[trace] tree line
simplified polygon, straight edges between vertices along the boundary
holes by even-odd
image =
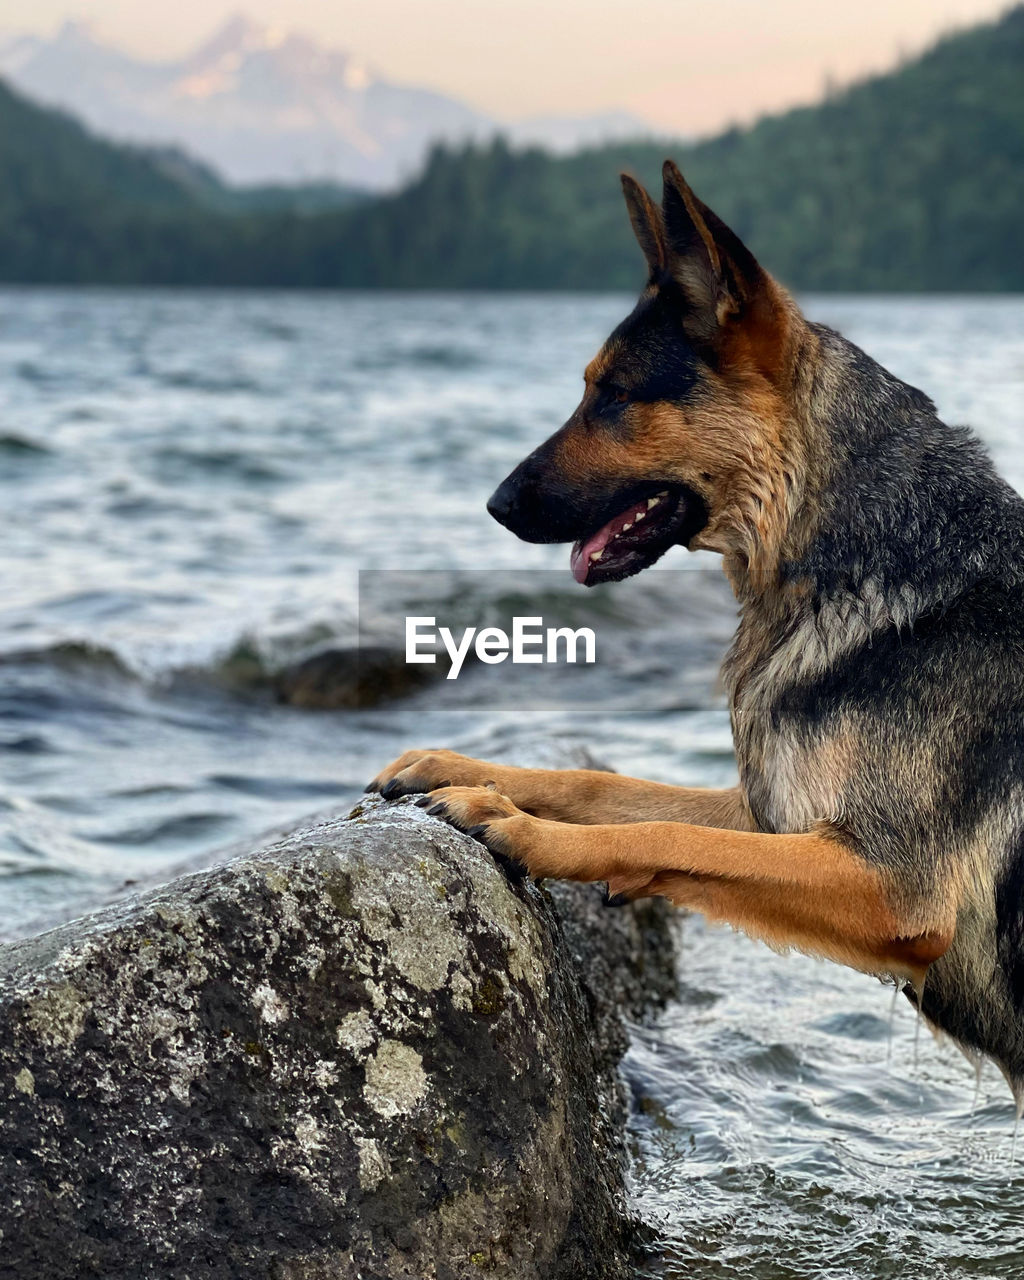
[[[795,288],[807,290],[1021,290],[1024,282],[1024,5],[997,22],[955,34],[896,70],[834,93],[818,105],[790,111],[694,144],[613,144],[565,157],[512,148],[499,137],[487,145],[436,146],[418,177],[398,193],[370,199],[328,189],[234,193],[203,169],[153,153],[103,142],[66,117],[32,105],[0,85],[0,280],[367,288],[634,289],[643,274],[618,190],[617,172],[630,169],[657,193],[661,160],[671,153],[698,194],[732,225],[770,269]]]

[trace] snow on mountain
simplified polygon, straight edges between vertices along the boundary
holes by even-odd
[[[563,152],[614,137],[639,137],[651,131],[641,120],[621,112],[582,118],[545,118],[507,125],[436,91],[388,83],[355,57],[287,30],[263,26],[236,14],[193,53],[175,62],[156,63],[139,60],[102,43],[85,23],[69,22],[51,39],[16,35],[0,42],[0,75],[36,101],[70,110],[97,131],[118,140],[181,146],[236,183],[333,181],[370,188],[392,187],[416,171],[431,142],[488,138],[501,131],[518,143],[536,143]]]

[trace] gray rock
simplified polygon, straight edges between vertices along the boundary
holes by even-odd
[[[630,1225],[624,1211],[623,1098],[615,1067],[626,1043],[620,1010],[637,1016],[672,991],[672,948],[664,913],[652,903],[622,911],[602,910],[594,887],[510,884],[483,848],[408,805],[373,800],[356,807],[350,820],[328,819],[253,855],[181,879],[29,940],[0,947],[0,1277],[76,1277],[269,1277],[279,1280],[504,1277],[612,1280],[629,1272]]]

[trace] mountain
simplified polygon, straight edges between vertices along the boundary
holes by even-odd
[[[0,46],[0,75],[34,100],[69,110],[111,139],[183,147],[234,183],[335,182],[366,188],[392,188],[419,169],[432,142],[482,140],[504,130],[518,142],[530,142],[564,150],[621,136],[643,137],[651,131],[643,122],[622,112],[578,119],[544,118],[509,126],[439,92],[389,83],[348,53],[324,47],[303,36],[265,27],[237,14],[193,53],[175,62],[155,63],[135,59],[98,41],[86,24],[68,22],[53,39],[21,36]]]
[[[434,147],[422,172],[397,193],[359,200],[333,188],[238,190],[224,187],[213,174],[177,151],[147,151],[104,142],[64,115],[40,108],[0,86],[0,280],[326,287],[634,289],[641,282],[641,258],[628,226],[615,175],[630,168],[657,192],[662,157],[673,154],[700,195],[729,221],[768,267],[794,288],[826,290],[1024,290],[1024,5],[997,21],[950,36],[913,62],[835,94],[819,105],[781,114],[696,145],[613,144],[566,156],[512,147],[505,141]]]
[[[637,284],[641,260],[628,228],[616,177],[619,168],[632,170],[660,196],[660,164],[666,154],[674,155],[696,192],[735,228],[770,269],[795,288],[810,290],[1024,290],[1024,6],[1018,5],[997,21],[948,36],[915,60],[831,95],[819,105],[786,112],[695,145],[612,145],[564,158],[496,147],[436,150],[425,172],[404,191],[347,213],[332,240],[332,278],[343,285],[405,287],[632,288]]]

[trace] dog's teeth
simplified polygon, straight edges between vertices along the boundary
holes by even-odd
[[[657,504],[660,500],[660,494],[659,496],[648,499],[647,506],[648,511]]]
[[[646,517],[646,511],[638,511],[635,517],[634,523],[638,523],[638,522]]]
[[[633,521],[625,524],[620,532],[624,532],[627,531],[633,527]]]
[[[656,496],[660,499],[668,498],[668,491],[663,491]]]
[[[595,562],[599,561],[602,557],[603,553],[603,548],[602,550],[591,552],[589,557],[591,562]]]

